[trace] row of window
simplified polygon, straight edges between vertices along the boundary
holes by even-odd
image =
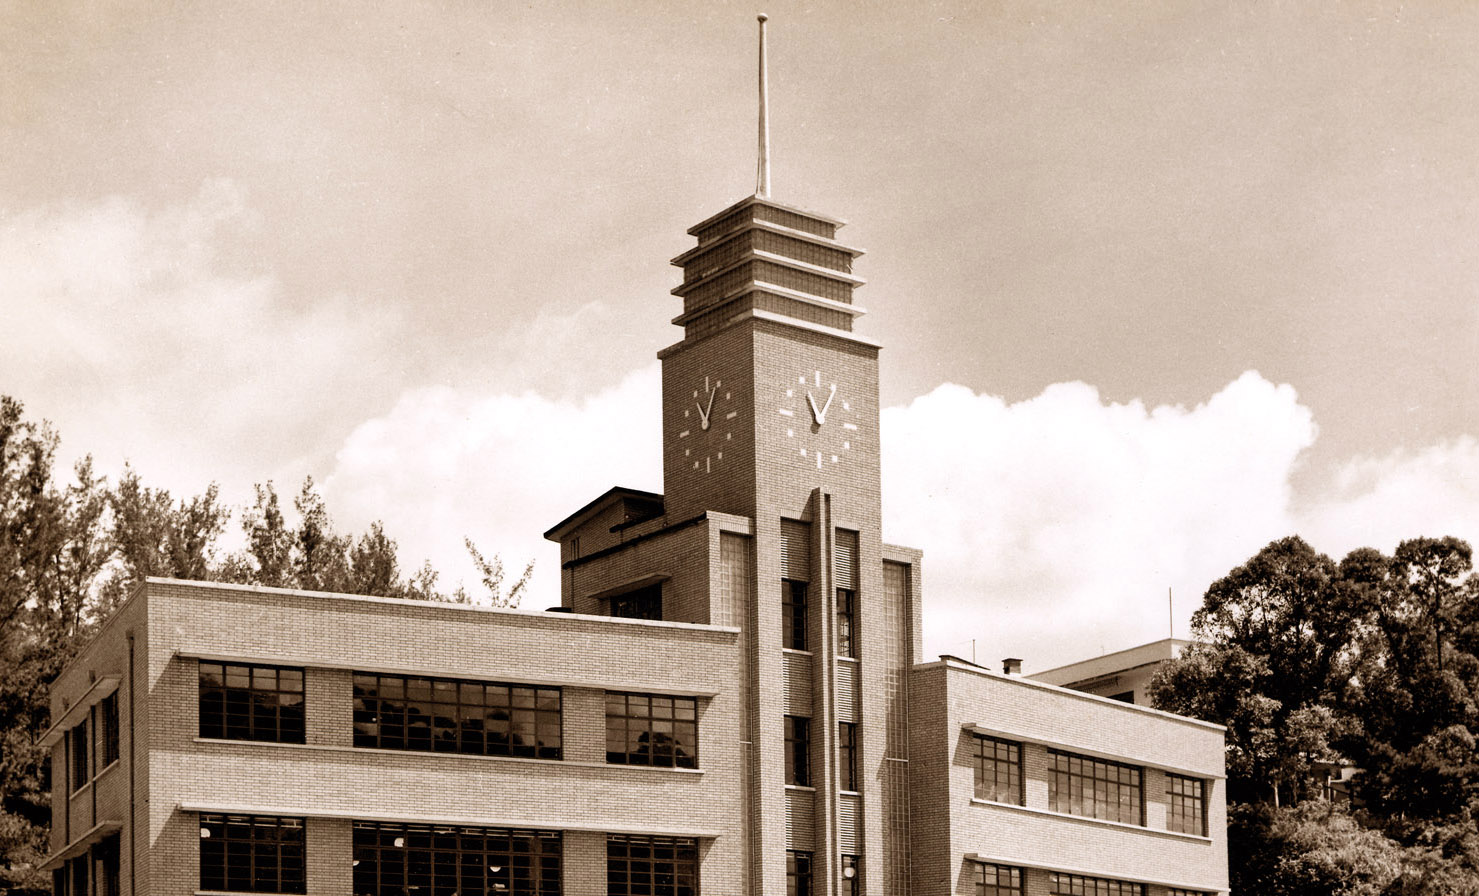
[[[559,832],[459,826],[354,822],[352,828],[352,877],[355,896],[457,896],[476,892],[504,896],[559,896],[562,889],[562,837]],[[305,819],[246,815],[201,814],[200,883],[201,890],[306,894]],[[608,896],[697,896],[699,889],[699,857],[696,839],[607,835],[606,868]]]
[[[1048,872],[1049,892],[1052,896],[1147,896],[1147,888],[1145,884],[1057,872]],[[974,870],[975,896],[1023,896],[1025,869],[976,861]],[[1166,891],[1167,896],[1209,896],[1199,891],[1172,888]]]
[[[812,786],[810,757],[811,733],[810,718],[790,715],[784,717],[784,743],[785,783],[791,785]],[[843,791],[858,791],[857,752],[858,748],[857,727],[855,723],[839,722],[838,727],[838,757],[839,789]]]
[[[782,635],[784,647],[799,650],[808,650],[808,582],[790,579],[782,579]],[[856,656],[856,591],[840,588],[836,590],[835,617],[838,656],[851,658]]]
[[[560,688],[426,677],[354,673],[353,680],[354,743],[355,747],[551,759],[562,759],[562,692]],[[304,669],[201,661],[199,665],[199,733],[202,738],[305,743]],[[613,764],[690,768],[698,767],[697,698],[610,692],[606,693],[606,760]]]
[[[120,758],[120,733],[117,692],[98,701],[95,715],[89,714],[78,724],[66,732],[64,738],[67,774],[71,792],[75,792],[94,778],[101,771]]]
[[[53,872],[53,895],[58,896],[120,896],[120,840],[116,834],[101,840],[88,851],[65,862]]]
[[[1048,750],[1048,808],[1052,811],[1141,826],[1145,824],[1143,768],[1051,749]],[[1024,806],[1022,744],[978,734],[972,737],[975,798]],[[1167,830],[1204,836],[1207,832],[1206,805],[1206,782],[1202,779],[1166,773]]]
[[[812,896],[814,880],[813,873],[813,853],[805,851],[787,851],[787,896]],[[838,896],[859,896],[862,892],[862,869],[860,856],[844,854],[840,858],[838,869],[839,875]]]

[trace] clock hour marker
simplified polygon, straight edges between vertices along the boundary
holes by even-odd
[[[726,419],[734,419],[737,415],[737,411],[732,411],[726,414]],[[726,399],[728,396],[726,393]]]
[[[804,375],[799,377],[798,378],[798,383],[805,386],[806,381]]]
[[[721,460],[722,460],[723,456],[722,450],[721,452],[717,452],[717,454],[716,459]]]
[[[732,433],[726,433],[725,439],[728,440],[732,440]]]
[[[837,455],[832,455],[831,458],[831,462],[835,464],[838,463],[839,459]]]
[[[808,453],[806,448],[802,447],[799,450],[801,456],[807,456]]]
[[[844,441],[843,445],[843,449],[846,450],[850,450],[850,443],[845,441]]]
[[[783,408],[777,410],[781,415],[790,416],[794,416],[794,412],[792,410]]]
[[[705,458],[705,472],[711,472],[711,468],[709,459]]]
[[[844,401],[842,405],[844,410],[850,410],[850,404],[846,401]]]
[[[691,454],[691,450],[689,449],[685,449],[685,457],[690,456]]]
[[[690,435],[690,430],[684,430],[679,433],[679,438],[684,438]]]
[[[789,397],[794,397],[794,389],[788,389],[786,392],[786,397],[791,398]]]
[[[698,461],[694,461],[693,467],[696,471],[698,469],[700,465]]]
[[[819,369],[815,373],[815,385],[819,387],[821,379]]]
[[[819,451],[816,455],[816,460],[817,468],[820,469],[822,468],[822,464],[823,458]]]
[[[856,424],[850,423],[843,423],[843,428],[856,431],[858,428]],[[843,406],[846,408],[846,405]]]
[[[786,432],[788,438],[794,438],[794,430],[788,428]]]

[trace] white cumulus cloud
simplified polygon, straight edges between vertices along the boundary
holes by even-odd
[[[1035,398],[1013,404],[954,385],[944,385],[906,406],[887,410],[883,418],[886,538],[924,549],[926,655],[942,652],[970,656],[973,638],[978,661],[993,663],[1002,656],[1021,656],[1035,669],[1167,636],[1167,588],[1175,588],[1178,636],[1207,585],[1270,540],[1292,531],[1289,476],[1297,457],[1316,437],[1311,411],[1299,403],[1294,389],[1248,372],[1195,408],[1105,403],[1094,388],[1079,382],[1052,385]]]

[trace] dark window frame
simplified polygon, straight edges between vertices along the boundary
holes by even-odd
[[[812,896],[813,890],[813,855],[810,851],[787,850],[787,896]]]
[[[100,756],[102,768],[106,768],[121,758],[119,707],[117,691],[100,700],[98,717],[100,725]]]
[[[1049,872],[1049,893],[1053,896],[1146,896],[1147,889],[1144,884],[1118,880],[1057,872]]]
[[[839,876],[839,896],[859,896],[863,893],[862,882],[862,871],[861,856],[852,854],[844,854],[840,857]],[[850,869],[853,873],[848,875]]]
[[[607,896],[697,896],[700,892],[700,865],[697,839],[608,834],[607,839]]]
[[[497,892],[506,896],[560,896],[563,878],[563,839],[558,831],[356,821],[352,824],[353,892],[362,896],[397,896],[409,892],[425,894]]]
[[[202,813],[200,817],[200,890],[220,891],[306,894],[306,821],[302,818],[251,815]]]
[[[200,738],[300,744],[306,743],[306,674],[304,668],[250,663],[227,663],[202,660],[198,663],[199,691],[198,733]]]
[[[699,756],[698,699],[694,697],[628,692],[607,691],[605,696],[606,760],[608,764],[672,768],[697,769]],[[659,736],[667,737],[667,743],[659,742]]]
[[[92,780],[91,769],[89,764],[90,756],[89,721],[85,718],[66,733],[66,747],[68,766],[68,778],[70,785],[70,792],[75,793]]]
[[[856,658],[856,590],[847,588],[838,588],[836,594],[837,656],[849,658]]]
[[[972,753],[974,777],[974,794],[977,799],[1024,806],[1023,744],[980,734],[972,734]]]
[[[785,747],[786,785],[811,786],[810,739],[810,718],[800,716],[786,715],[784,719],[784,737]]]
[[[1144,827],[1144,770],[1137,766],[1056,750],[1049,750],[1049,810],[1057,812]]]
[[[99,866],[96,877],[95,896],[121,896],[120,863],[120,837],[115,834],[102,839],[93,849],[93,854]]]
[[[791,579],[782,579],[782,639],[784,648],[804,651],[808,649],[807,625],[808,619],[808,582]]]
[[[613,596],[608,599],[608,615],[615,618],[622,618],[659,621],[663,619],[662,598],[662,582],[658,582]]]
[[[859,793],[857,769],[857,724],[848,722],[838,722],[838,752],[839,790]]]
[[[1206,797],[1206,781],[1200,778],[1167,772],[1167,831],[1203,836],[1207,836]]]
[[[974,896],[1024,896],[1023,882],[1024,874],[1022,869],[1017,867],[976,861],[974,871]]]
[[[563,759],[563,693],[561,688],[476,680],[354,672],[353,679],[354,746],[358,748],[558,760]]]

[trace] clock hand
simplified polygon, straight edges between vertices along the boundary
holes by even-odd
[[[703,417],[703,428],[707,430],[712,412],[712,407],[717,391],[717,385],[709,394],[708,405]]]
[[[705,430],[709,429],[709,421],[707,411],[703,406],[696,403],[696,407],[700,415],[701,421],[701,428]]]
[[[815,422],[819,425],[823,422],[824,416],[824,412],[819,411],[809,390],[806,393],[807,400],[813,415]]]
[[[836,390],[836,385],[833,384],[828,398],[825,404],[817,416],[817,421],[819,425],[823,424],[825,420],[825,416],[830,406],[831,401],[835,398]]]

